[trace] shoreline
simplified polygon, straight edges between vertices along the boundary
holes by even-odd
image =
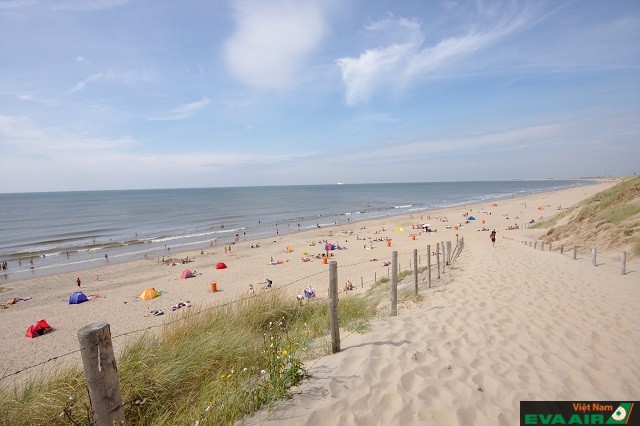
[[[0,287],[12,283],[67,273],[78,273],[108,265],[113,265],[133,262],[141,260],[173,256],[192,255],[202,250],[213,249],[227,245],[234,246],[236,242],[233,235],[189,243],[183,243],[184,247],[168,245],[171,249],[168,253],[166,249],[159,247],[136,251],[129,254],[110,255],[108,263],[101,257],[74,262],[49,265],[16,271],[9,271],[0,275]],[[572,180],[588,182],[590,184],[577,187],[561,188],[549,191],[531,192],[525,194],[482,198],[482,200],[457,203],[444,206],[432,206],[407,210],[383,215],[360,219],[356,216],[340,212],[339,217],[347,217],[345,222],[323,223],[319,228],[308,226],[297,230],[290,225],[297,220],[288,220],[280,222],[283,227],[280,233],[276,225],[276,231],[265,235],[258,235],[242,236],[236,243],[246,243],[257,242],[281,236],[295,235],[301,232],[310,232],[320,229],[332,229],[336,227],[355,225],[362,222],[377,221],[407,215],[429,215],[460,208],[472,207],[481,204],[521,198],[599,184],[612,181],[612,179],[597,179],[581,178]],[[561,180],[563,179],[539,179],[543,181]],[[234,232],[246,228],[239,228],[228,232]],[[22,261],[27,262],[29,257],[24,257]],[[102,250],[105,254],[109,251]],[[350,218],[356,218],[353,222]],[[62,253],[58,254],[63,257]]]
[[[509,236],[539,234],[540,230],[504,231],[504,226],[513,224],[514,219],[506,220],[497,213],[509,211],[510,217],[527,217],[540,214],[534,207],[540,203],[568,206],[609,187],[614,183],[602,183],[510,198],[495,202],[491,200],[422,214],[439,231],[425,234],[411,228],[411,224],[419,221],[419,215],[404,214],[292,233],[233,244],[231,254],[224,252],[224,246],[206,247],[202,256],[199,249],[171,254],[178,258],[188,256],[194,262],[174,267],[158,263],[156,258],[140,259],[128,262],[106,264],[78,272],[69,272],[15,281],[2,285],[2,299],[30,296],[31,300],[19,302],[6,309],[0,309],[0,330],[7,343],[0,348],[0,370],[9,373],[53,358],[77,348],[76,330],[91,322],[109,322],[113,335],[120,335],[151,326],[158,326],[172,319],[170,306],[186,300],[196,305],[207,306],[234,301],[247,292],[251,284],[258,290],[268,278],[273,281],[275,288],[286,287],[292,298],[310,284],[322,298],[328,289],[327,266],[311,256],[322,253],[320,242],[325,239],[346,246],[348,250],[335,250],[332,260],[338,260],[339,288],[349,279],[360,292],[376,277],[387,276],[389,268],[383,262],[390,259],[392,250],[398,250],[400,266],[409,264],[412,250],[417,248],[423,257],[428,243],[433,249],[437,242],[455,239],[455,234],[464,235],[468,245],[473,243],[486,245],[487,233],[475,232],[482,224],[468,223],[457,231],[445,228],[446,223],[437,221],[437,217],[447,216],[451,225],[464,221],[461,212],[486,212],[480,219],[485,219],[488,227],[497,228],[499,237],[509,231]],[[34,339],[24,338],[26,327],[41,319],[46,319],[56,331]],[[79,277],[82,282],[81,291],[88,295],[96,294],[101,297],[79,305],[68,305],[67,298],[78,289],[75,280]],[[149,301],[137,300],[137,296],[148,286],[164,292],[162,296]],[[77,355],[46,364],[42,368],[46,370],[55,365],[78,364]],[[180,280],[180,273],[187,268],[199,272],[195,278]],[[113,344],[117,352],[125,346],[128,339],[116,339]],[[160,308],[170,315],[155,317],[150,313]],[[225,262],[229,269],[215,270],[216,262]],[[376,240],[390,237],[393,247]],[[219,292],[212,293],[209,286],[216,281]],[[405,233],[394,232],[394,226],[405,226]],[[556,210],[546,210],[545,216],[555,215]],[[299,261],[307,252],[310,262]],[[373,240],[373,249],[362,249]],[[270,258],[283,263],[275,265],[270,264]],[[409,237],[412,232],[418,233],[415,241]],[[24,373],[17,378],[21,380],[32,374]],[[250,248],[257,243],[260,248]]]

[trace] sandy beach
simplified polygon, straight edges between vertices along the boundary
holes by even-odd
[[[391,251],[398,250],[401,269],[408,269],[415,248],[425,262],[426,247],[464,235],[466,246],[457,262],[432,289],[422,288],[424,302],[401,304],[398,316],[376,319],[366,334],[343,334],[342,353],[313,360],[307,365],[314,377],[295,390],[294,398],[277,406],[273,413],[261,412],[248,422],[288,424],[349,424],[518,424],[519,400],[598,399],[621,400],[640,399],[640,266],[636,260],[628,262],[626,275],[621,275],[616,253],[602,253],[597,268],[583,253],[574,261],[569,254],[536,250],[520,241],[538,238],[545,230],[505,228],[551,215],[615,184],[607,181],[596,185],[422,213],[347,224],[233,244],[230,253],[221,245],[187,253],[171,254],[177,261],[175,266],[149,258],[121,264],[108,264],[88,270],[12,282],[2,287],[0,299],[31,298],[0,310],[0,332],[5,342],[0,348],[0,371],[5,375],[27,369],[4,380],[4,384],[21,381],[63,365],[80,364],[76,331],[88,323],[109,322],[116,352],[138,331],[172,320],[172,306],[182,301],[204,305],[231,302],[249,291],[250,284],[259,292],[267,279],[294,297],[310,284],[322,298],[328,287],[328,267],[314,256],[323,252],[323,239],[347,248],[330,252],[338,263],[339,286],[350,280],[359,291],[365,291],[375,277],[387,276]],[[44,318],[55,330],[33,340],[24,336],[27,327]],[[76,279],[81,278],[81,292],[99,297],[78,305],[68,305],[68,297],[78,289]],[[163,295],[147,302],[136,297],[149,286],[161,291]],[[424,233],[412,228],[414,224],[429,222],[438,232]],[[495,248],[482,228],[496,229],[498,237]],[[180,279],[183,269],[197,270],[195,278]],[[464,212],[478,219],[465,225]],[[226,262],[228,269],[215,270],[217,262]],[[187,257],[193,261],[185,265],[178,261]],[[211,292],[211,282],[215,282],[219,291]],[[163,310],[165,315],[153,316],[154,310]],[[461,223],[459,230],[446,228]],[[383,239],[392,239],[390,248]],[[405,232],[393,231],[401,225]]]

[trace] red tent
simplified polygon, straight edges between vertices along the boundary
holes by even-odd
[[[187,269],[185,270],[184,270],[181,276],[181,279],[184,279],[194,277],[194,275],[192,271],[188,269]]]
[[[220,262],[218,264],[217,262],[216,269],[226,269],[227,267],[226,263]]]
[[[51,330],[51,328],[49,324],[43,319],[28,328],[25,335],[26,337],[33,338],[39,336],[43,334],[47,331]]]

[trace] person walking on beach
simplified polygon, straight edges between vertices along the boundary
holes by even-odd
[[[79,277],[78,277],[76,281],[78,287],[82,286],[81,285],[81,281]]]
[[[496,230],[495,229],[491,232],[490,237],[490,238],[492,242],[492,246],[495,247],[496,234]]]

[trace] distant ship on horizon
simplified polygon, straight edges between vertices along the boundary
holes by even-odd
[[[343,185],[346,183],[342,182],[338,182],[337,185]]]

